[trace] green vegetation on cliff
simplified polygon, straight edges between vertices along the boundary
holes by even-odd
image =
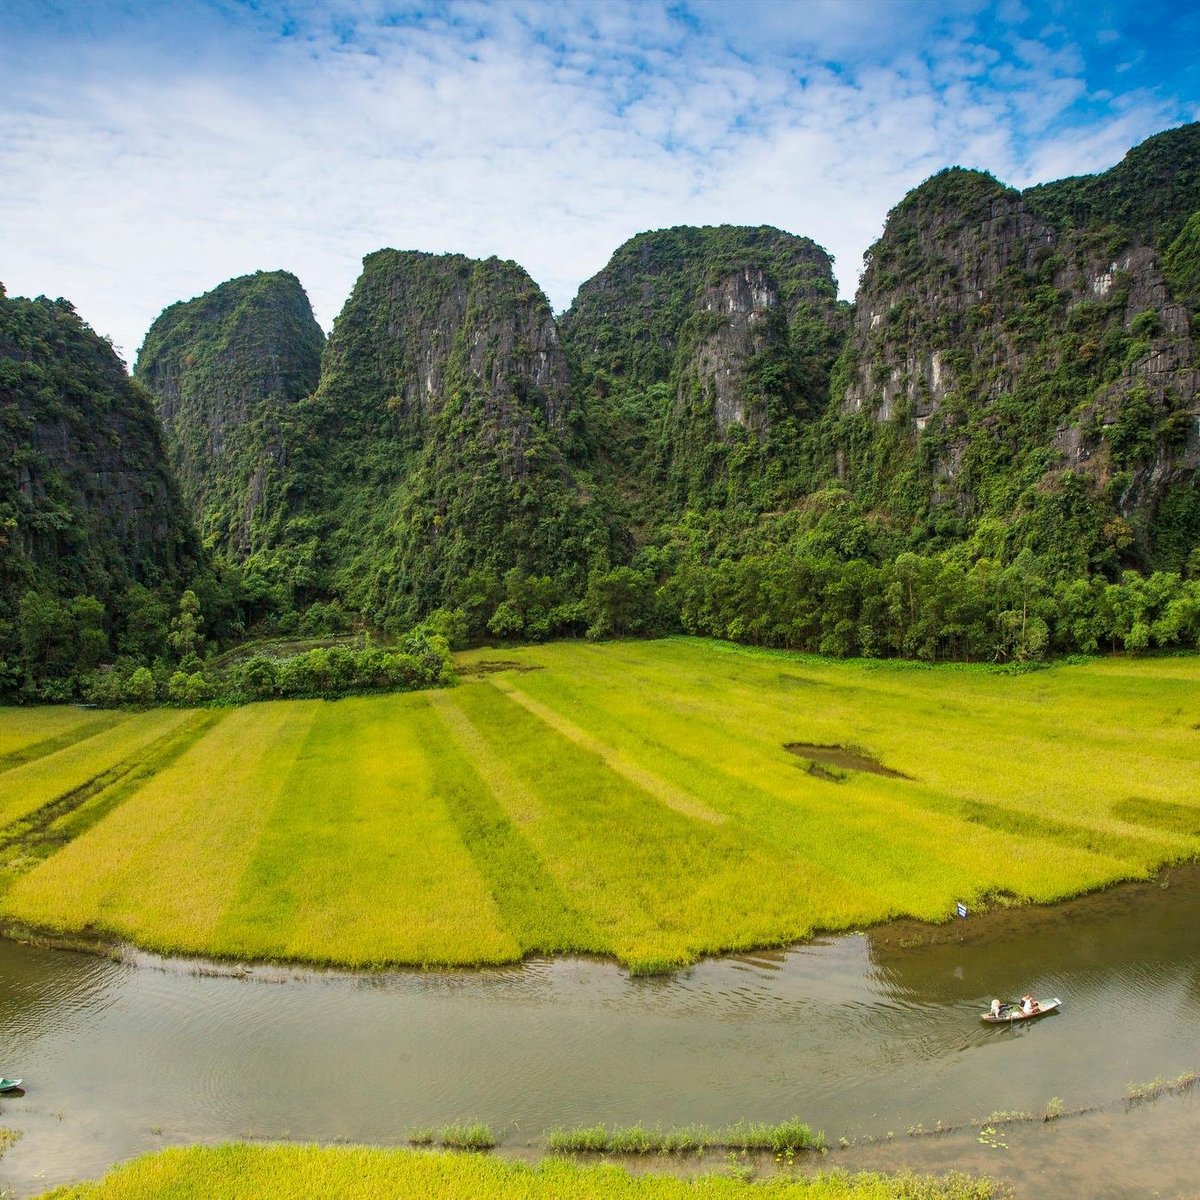
[[[1192,213],[1200,207],[1200,121],[1155,134],[1129,151],[1117,166],[1096,175],[1072,177],[1029,188],[1023,194],[1032,212],[1058,229],[1114,227],[1123,234],[1161,250],[1174,240]]]
[[[483,589],[495,592],[506,569],[553,575],[575,590],[581,589],[590,548],[604,549],[608,532],[573,480],[564,455],[572,427],[567,370],[547,301],[525,272],[514,263],[384,250],[370,255],[328,342],[318,387],[291,412],[280,504],[272,514],[272,546],[251,557],[246,570],[267,580],[287,604],[334,596],[378,624],[404,624],[451,598],[473,575]]]
[[[150,328],[137,359],[136,376],[154,395],[176,475],[206,545],[239,559],[260,546],[270,533],[256,512],[271,509],[285,451],[281,433],[288,409],[316,387],[324,340],[299,281],[288,272],[262,272],[228,281],[207,294],[167,308]]]
[[[145,642],[165,637],[171,609],[189,580],[205,581],[200,549],[172,477],[149,396],[131,380],[108,342],[94,333],[65,300],[8,298],[0,287],[0,695],[38,695],[44,679],[67,677],[90,669],[123,648],[138,655],[155,649]],[[45,694],[67,699],[69,686]]]

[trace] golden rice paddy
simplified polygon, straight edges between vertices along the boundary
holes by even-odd
[[[905,1174],[889,1176],[832,1172],[809,1178],[775,1177],[753,1183],[715,1173],[688,1180],[661,1174],[634,1175],[614,1165],[578,1166],[566,1160],[548,1159],[534,1167],[480,1155],[431,1153],[358,1147],[324,1148],[309,1145],[233,1145],[163,1150],[118,1167],[99,1182],[58,1189],[44,1200],[212,1200],[256,1200],[263,1196],[336,1197],[340,1200],[410,1200],[415,1197],[436,1197],[440,1200],[773,1200],[992,1200],[1008,1193],[990,1182],[955,1175],[936,1180]]]
[[[461,655],[462,685],[443,691],[190,712],[102,713],[72,709],[0,710],[0,844],[21,847],[20,867],[1,872],[0,918],[12,925],[131,941],[157,951],[365,966],[503,964],[534,953],[589,952],[614,956],[638,970],[668,969],[707,953],[776,944],[903,915],[943,920],[960,900],[1050,900],[1135,876],[1200,851],[1200,658],[1100,660],[1019,674],[901,664],[830,661],[687,639],[595,645],[572,643]],[[818,747],[850,748],[832,758]]]

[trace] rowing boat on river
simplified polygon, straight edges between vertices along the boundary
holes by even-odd
[[[20,1086],[22,1082],[21,1078],[12,1079],[0,1077],[0,1093],[2,1093],[14,1090]]]
[[[1014,1022],[1034,1019],[1046,1015],[1059,1009],[1062,1003],[1061,999],[1055,997],[1036,1002],[1036,1008],[1030,1013],[1024,1012],[1020,1005],[1014,1002],[1001,1006],[999,1015],[994,1015],[990,1012],[981,1014],[981,1020],[986,1023],[995,1024],[1010,1024]]]

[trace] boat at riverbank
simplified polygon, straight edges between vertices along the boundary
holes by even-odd
[[[989,1012],[981,1014],[981,1020],[986,1023],[993,1024],[1009,1024],[1019,1021],[1032,1020],[1058,1010],[1063,1002],[1056,997],[1037,1002],[1037,1008],[1027,1014],[1018,1003],[1012,1003],[1002,1006],[998,1015]]]

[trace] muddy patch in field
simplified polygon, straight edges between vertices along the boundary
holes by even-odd
[[[844,780],[848,771],[866,772],[892,778],[909,779],[913,777],[885,765],[862,749],[838,745],[791,742],[783,746],[787,751],[807,761],[808,773],[815,777],[835,782]]]

